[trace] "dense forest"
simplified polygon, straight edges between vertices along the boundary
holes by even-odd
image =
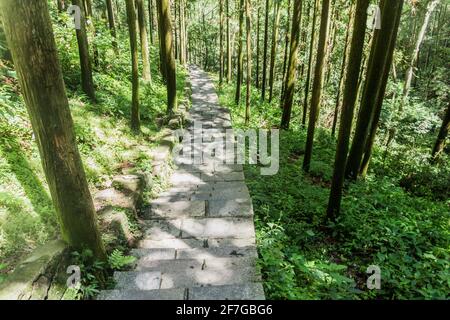
[[[131,262],[130,246],[116,241],[99,226],[92,195],[110,186],[113,177],[130,166],[141,172],[152,171],[151,149],[163,144],[164,129],[183,127],[183,108],[190,108],[189,67],[194,65],[206,71],[214,81],[221,106],[230,109],[234,129],[280,129],[279,172],[271,176],[260,175],[260,165],[244,164],[245,179],[253,202],[258,260],[266,298],[272,299],[448,299],[450,290],[450,147],[446,144],[450,127],[449,0],[71,0],[0,0],[0,283],[6,283],[20,261],[39,246],[59,237],[71,247],[74,259],[82,260],[90,274],[72,298],[91,298],[110,283],[111,271]],[[166,189],[169,181],[161,176],[144,195],[143,205]],[[366,285],[369,265],[381,269],[381,287],[371,291]]]

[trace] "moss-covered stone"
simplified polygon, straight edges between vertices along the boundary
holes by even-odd
[[[11,275],[0,286],[0,299],[7,300],[45,299],[49,288],[50,288],[54,273],[67,247],[66,243],[61,240],[54,240],[36,249],[24,260],[19,264]]]

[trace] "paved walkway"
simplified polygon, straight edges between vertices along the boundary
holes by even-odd
[[[257,253],[255,243],[252,202],[244,180],[244,176],[241,165],[233,164],[224,164],[225,155],[214,150],[213,140],[203,136],[203,140],[193,146],[194,152],[209,150],[212,157],[203,156],[202,164],[190,164],[183,155],[174,160],[179,163],[178,168],[171,177],[172,188],[160,195],[158,199],[154,200],[145,214],[145,237],[133,252],[138,258],[134,271],[115,272],[116,289],[102,292],[98,299],[182,299],[187,300],[264,299],[264,293],[256,264]],[[228,110],[220,107],[212,82],[205,73],[195,67],[191,67],[190,72],[193,93],[190,114],[191,124],[187,129],[188,133],[193,133],[194,129],[193,120],[202,124],[204,134],[212,132],[219,136],[224,136],[225,129],[231,129],[231,118]],[[189,151],[193,141],[198,142],[198,136],[183,139],[182,146]]]

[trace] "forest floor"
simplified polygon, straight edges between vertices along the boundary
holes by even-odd
[[[184,151],[176,156],[174,160],[178,167],[170,178],[171,188],[152,201],[144,214],[142,224],[145,234],[138,247],[131,253],[138,258],[134,271],[115,272],[114,276],[116,284],[115,290],[102,291],[99,299],[184,299],[195,300],[218,299],[225,300],[256,299],[264,299],[264,293],[256,263],[257,256],[252,204],[249,192],[245,183],[242,164],[224,164],[227,156],[219,153],[213,154],[216,137],[224,137],[226,129],[231,129],[231,117],[229,111],[219,106],[213,83],[204,72],[195,67],[191,67],[190,74],[192,89],[192,105],[189,116],[190,124],[186,129],[180,148]],[[193,163],[191,150],[202,156],[199,163]]]

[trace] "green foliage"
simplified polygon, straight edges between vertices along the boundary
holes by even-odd
[[[100,17],[96,17],[96,35],[89,33],[91,56],[95,45],[99,53],[99,64],[94,67],[94,82],[96,86],[97,102],[93,103],[81,92],[79,58],[75,31],[70,17],[65,12],[57,13],[55,1],[49,4],[58,52],[74,124],[77,144],[80,151],[90,188],[92,193],[107,187],[112,177],[121,173],[123,168],[132,168],[138,170],[148,170],[152,164],[150,150],[157,143],[160,131],[155,122],[155,118],[166,112],[166,89],[159,74],[159,53],[157,47],[150,46],[153,80],[151,84],[142,82],[140,88],[140,99],[142,130],[140,135],[134,135],[130,128],[131,90],[131,66],[129,48],[128,29],[124,28],[118,30],[118,50],[117,55],[112,48],[112,39],[106,23]],[[4,60],[5,52],[0,48],[0,260],[7,262],[12,267],[25,254],[41,244],[56,237],[59,230],[53,205],[48,190],[44,173],[24,102],[21,96],[16,74],[10,61]],[[181,66],[177,71],[178,100],[185,104],[184,91],[186,72]],[[4,46],[3,35],[0,29],[0,47]]]
[[[449,221],[449,184],[448,157],[444,157],[440,165],[431,167],[429,162],[430,142],[434,138],[431,132],[438,121],[434,116],[426,115],[423,106],[414,111],[408,106],[404,117],[396,122],[399,134],[386,153],[378,141],[367,180],[347,186],[342,202],[341,216],[335,223],[328,225],[324,223],[336,143],[326,128],[317,128],[310,173],[305,174],[301,168],[307,131],[299,126],[295,116],[291,131],[280,132],[280,172],[273,176],[261,176],[258,166],[244,165],[246,179],[253,201],[259,260],[267,296],[271,299],[448,299],[450,246]],[[257,94],[252,100],[252,112],[251,127],[262,128],[277,127],[279,120],[279,108],[277,103],[261,103]],[[244,106],[235,106],[234,101],[234,86],[224,84],[220,89],[220,102],[231,109],[233,121],[239,128],[244,126]],[[368,290],[366,283],[368,276],[365,271],[371,265],[378,265],[381,269],[381,290]],[[379,137],[387,133],[392,124],[386,121]]]
[[[117,270],[121,270],[128,266],[132,264],[137,260],[134,256],[124,256],[122,252],[121,251],[116,249],[110,254],[108,258],[109,264],[113,269]]]

